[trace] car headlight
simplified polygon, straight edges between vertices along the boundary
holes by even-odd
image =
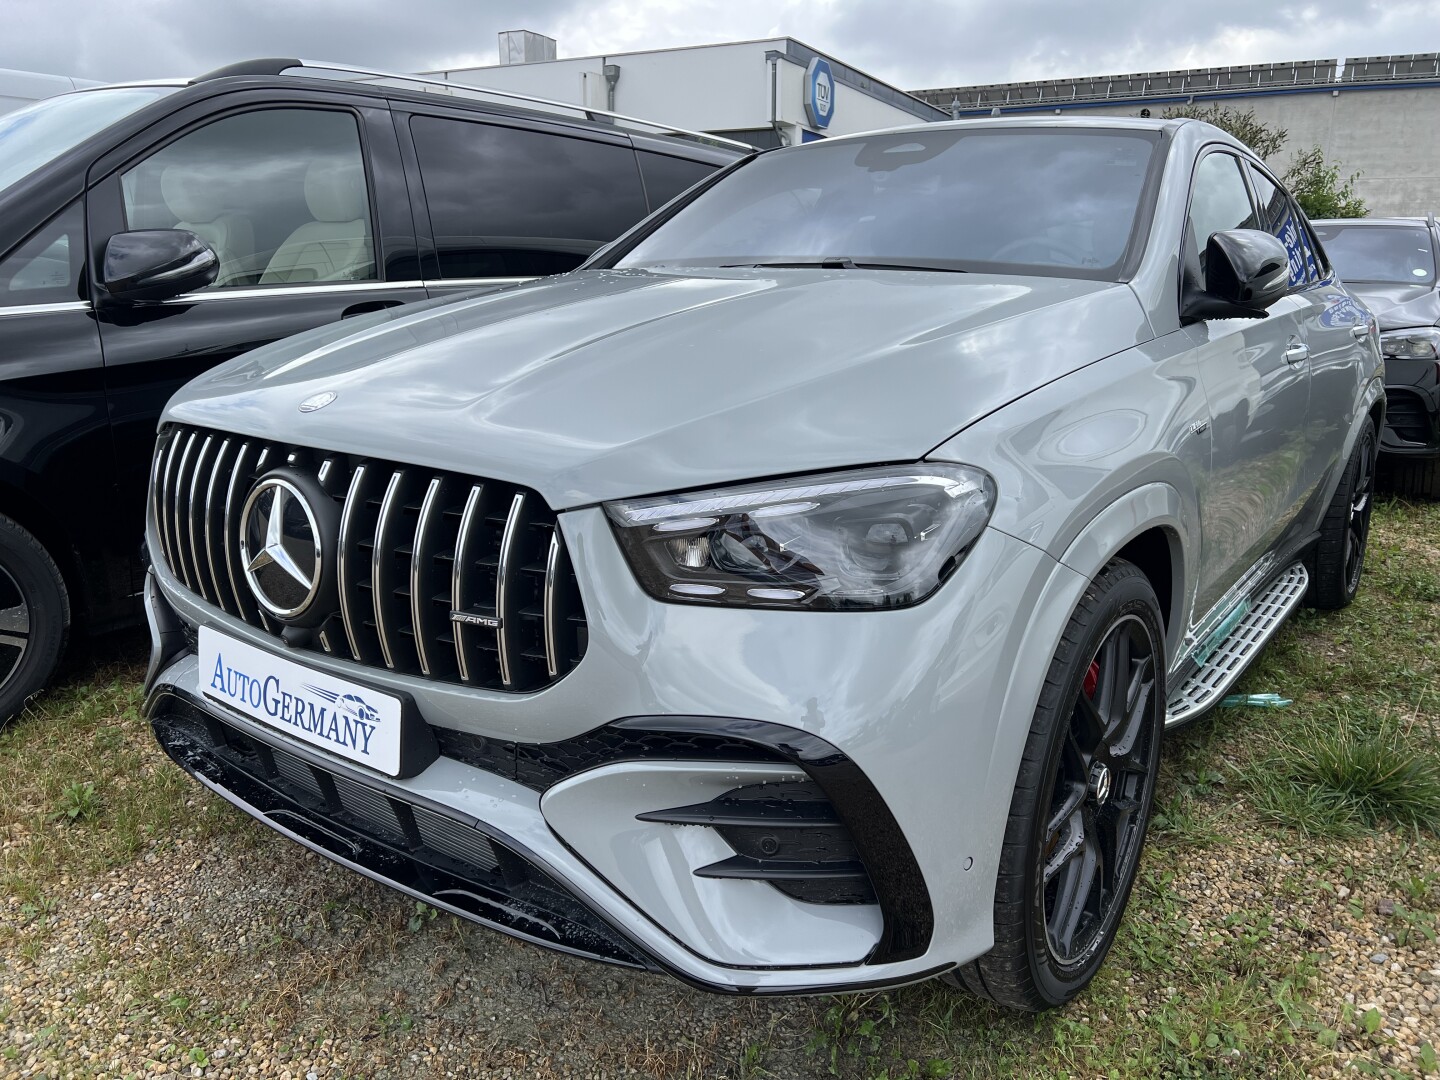
[[[812,610],[896,608],[919,603],[932,594],[959,565],[988,522],[996,498],[993,480],[979,469],[953,464],[921,464],[859,470],[607,504],[606,510],[639,581],[650,594],[661,600],[738,606]]]
[[[1440,357],[1440,328],[1428,327],[1385,332],[1380,335],[1381,352],[1384,356],[1399,359],[1423,359],[1434,360]]]

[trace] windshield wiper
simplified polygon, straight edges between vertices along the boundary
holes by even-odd
[[[794,260],[766,261],[736,264],[722,264],[721,268],[835,269],[913,270],[958,273],[970,272],[957,267],[927,262],[894,262],[858,261],[845,257],[828,257],[814,260]]]

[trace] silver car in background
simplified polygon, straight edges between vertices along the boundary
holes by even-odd
[[[1194,121],[995,119],[839,138],[758,155],[705,180],[572,273],[475,299],[360,318],[253,351],[188,384],[165,411],[153,473],[148,598],[154,638],[146,711],[165,750],[206,786],[302,844],[430,903],[535,942],[744,994],[835,991],[944,977],[1011,1007],[1043,1010],[1078,994],[1103,961],[1129,896],[1150,815],[1162,732],[1212,708],[1293,609],[1347,605],[1361,581],[1383,397],[1375,323],[1334,275],[1303,214],[1257,158],[1220,130]]]

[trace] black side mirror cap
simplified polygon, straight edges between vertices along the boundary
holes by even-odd
[[[1233,318],[1265,318],[1268,308],[1290,292],[1290,258],[1284,244],[1272,234],[1260,230],[1238,229],[1216,232],[1209,238],[1206,249],[1206,288],[1202,291],[1187,282],[1182,295],[1181,316],[1185,319]]]
[[[215,251],[194,233],[184,229],[129,230],[112,235],[107,243],[103,265],[102,281],[109,296],[115,300],[128,303],[157,302],[208,286],[215,281],[219,271],[219,258]]]

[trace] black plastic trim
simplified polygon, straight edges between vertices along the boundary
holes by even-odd
[[[813,734],[770,722],[730,718],[682,716],[628,717],[609,726],[619,731],[718,736],[761,747],[803,768],[820,787],[849,830],[872,883],[885,920],[880,940],[865,961],[869,965],[910,960],[926,952],[935,930],[933,908],[924,877],[906,837],[877,789],[860,768],[837,748]]]
[[[864,880],[866,873],[864,865],[855,861],[840,863],[823,863],[812,861],[788,861],[759,859],[744,855],[736,855],[693,871],[695,876],[708,878],[775,881]]]

